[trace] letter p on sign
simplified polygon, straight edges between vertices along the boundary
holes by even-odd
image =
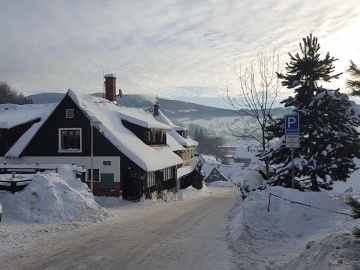
[[[299,134],[300,130],[299,129],[299,115],[297,114],[288,114],[290,115],[285,115],[284,118],[285,130],[285,134]]]

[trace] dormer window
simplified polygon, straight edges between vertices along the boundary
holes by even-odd
[[[186,139],[187,137],[187,130],[180,130],[182,131],[177,131],[177,133],[181,136]]]
[[[166,133],[162,130],[148,130],[143,132],[143,141],[148,144],[165,144],[166,142]]]
[[[74,118],[74,109],[66,109],[66,118]]]
[[[151,138],[150,143],[155,143],[156,141],[156,132],[152,131],[151,134]]]

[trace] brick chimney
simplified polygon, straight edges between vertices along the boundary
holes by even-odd
[[[159,102],[156,102],[153,106],[153,110],[154,116],[158,116],[159,114],[159,110],[160,106]]]
[[[105,81],[105,98],[110,101],[116,101],[116,77],[113,73],[104,75]]]

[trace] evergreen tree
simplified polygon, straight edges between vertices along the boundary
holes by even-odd
[[[350,61],[350,65],[347,71],[351,75],[352,79],[348,79],[346,82],[347,86],[348,87],[353,90],[352,91],[351,95],[356,96],[360,96],[360,68],[352,61]]]
[[[348,197],[346,201],[346,203],[352,207],[352,217],[355,219],[360,219],[360,201],[356,199],[353,197]],[[360,228],[356,227],[355,227],[353,231],[353,233],[356,237],[360,237]]]
[[[290,55],[290,61],[286,66],[287,74],[277,74],[282,81],[282,85],[295,90],[295,97],[290,96],[283,101],[285,107],[291,108],[293,112],[299,114],[300,122],[300,148],[294,151],[294,175],[296,188],[317,191],[321,188],[330,189],[333,181],[340,180],[345,181],[356,168],[353,158],[360,157],[360,135],[355,128],[360,124],[359,117],[355,112],[355,103],[350,101],[346,94],[340,93],[339,89],[335,90],[328,90],[317,85],[321,81],[330,82],[331,79],[337,79],[340,74],[331,75],[334,70],[333,62],[337,60],[328,53],[322,60],[319,53],[320,47],[316,38],[311,35],[303,39],[303,44],[300,44],[301,54]],[[291,149],[285,148],[284,119],[277,119],[268,128],[268,132],[272,133],[272,137],[280,138],[278,142],[260,156],[260,159],[276,166],[276,171],[270,180],[270,184],[291,187],[292,169]]]

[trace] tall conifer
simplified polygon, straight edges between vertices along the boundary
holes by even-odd
[[[338,79],[340,74],[332,74],[335,68],[333,63],[337,60],[328,53],[322,59],[319,53],[320,47],[316,38],[311,35],[305,38],[300,46],[301,52],[294,55],[289,53],[290,61],[286,65],[287,74],[277,74],[282,81],[282,85],[294,90],[295,96],[291,96],[281,102],[295,113],[299,114],[300,122],[300,148],[295,150],[294,161],[294,173],[297,189],[310,189],[317,192],[322,188],[330,189],[333,181],[340,180],[345,181],[356,168],[353,158],[360,157],[360,143],[359,134],[355,128],[360,122],[355,103],[349,100],[348,96],[338,90],[329,90],[319,86],[319,82],[329,82],[333,79]],[[274,165],[277,170],[269,182],[275,185],[291,187],[292,171],[290,149],[285,148],[284,119],[279,119],[267,128],[273,137],[278,137],[279,141],[261,155],[260,159]]]

